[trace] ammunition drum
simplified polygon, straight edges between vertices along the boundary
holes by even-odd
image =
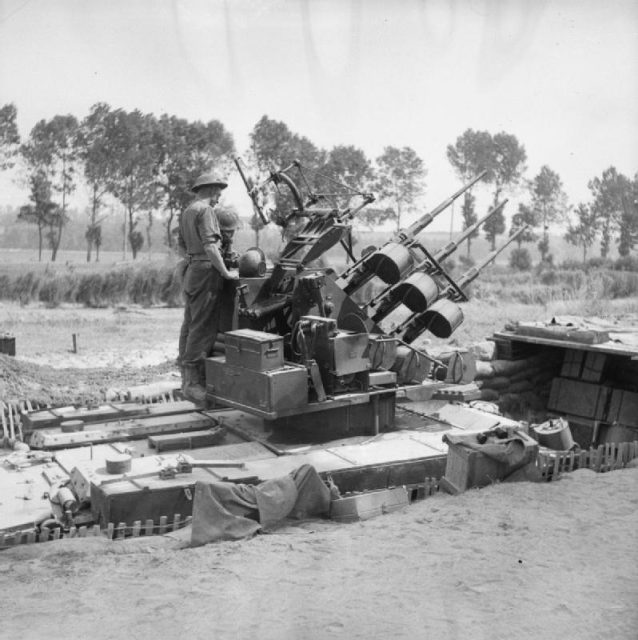
[[[393,299],[403,304],[414,313],[419,313],[425,311],[431,304],[435,302],[439,294],[439,289],[433,278],[424,272],[414,272],[392,290],[391,295]]]
[[[365,262],[367,268],[371,270],[374,274],[387,284],[395,284],[401,280],[402,275],[412,268],[414,259],[407,247],[402,244],[394,242],[390,242],[368,257]]]
[[[423,322],[426,328],[435,336],[439,338],[448,338],[462,323],[464,318],[463,313],[459,305],[448,299],[440,299],[431,306],[423,315]]]

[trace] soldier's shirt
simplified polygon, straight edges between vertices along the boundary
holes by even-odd
[[[181,215],[179,222],[178,245],[189,255],[205,254],[205,246],[212,245],[219,246],[222,236],[217,217],[212,207],[205,200],[196,200],[187,207]]]

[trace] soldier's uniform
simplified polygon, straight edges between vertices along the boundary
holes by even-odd
[[[185,303],[184,315],[179,338],[179,361],[182,371],[182,389],[186,398],[198,403],[205,403],[205,358],[212,355],[219,325],[222,302],[221,298],[225,279],[235,279],[236,275],[231,274],[222,258],[222,231],[217,217],[213,209],[227,183],[208,172],[199,176],[192,189],[199,196],[179,217],[177,238],[179,250],[184,256],[186,265],[183,274],[182,285]]]
[[[180,333],[180,357],[185,365],[199,363],[212,354],[213,347],[217,334],[220,310],[219,300],[223,286],[224,279],[214,267],[204,249],[205,244],[214,244],[220,248],[222,236],[214,209],[203,201],[194,201],[182,214],[179,221],[178,243],[186,256],[187,264],[184,275],[183,286],[185,301],[184,319]]]

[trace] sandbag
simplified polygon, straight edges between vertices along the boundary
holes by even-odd
[[[469,347],[470,353],[479,361],[490,361],[495,359],[496,355],[496,342],[486,340],[475,344]]]

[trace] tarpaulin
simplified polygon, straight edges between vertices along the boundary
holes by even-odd
[[[298,519],[315,516],[328,515],[330,506],[330,491],[311,465],[304,465],[285,476],[263,482],[257,485],[249,485],[221,482],[196,482],[193,502],[191,546],[198,546],[212,542],[224,540],[236,540],[253,535],[263,527],[268,527],[288,517]]]
[[[498,462],[501,466],[501,479],[505,479],[516,471],[529,463],[533,462],[537,449],[529,444],[535,444],[533,440],[515,432],[509,434],[505,437],[499,438],[489,431],[484,433],[486,440],[480,444],[477,438],[477,434],[463,435],[444,435],[442,440],[450,446],[461,446],[478,452],[485,456]]]

